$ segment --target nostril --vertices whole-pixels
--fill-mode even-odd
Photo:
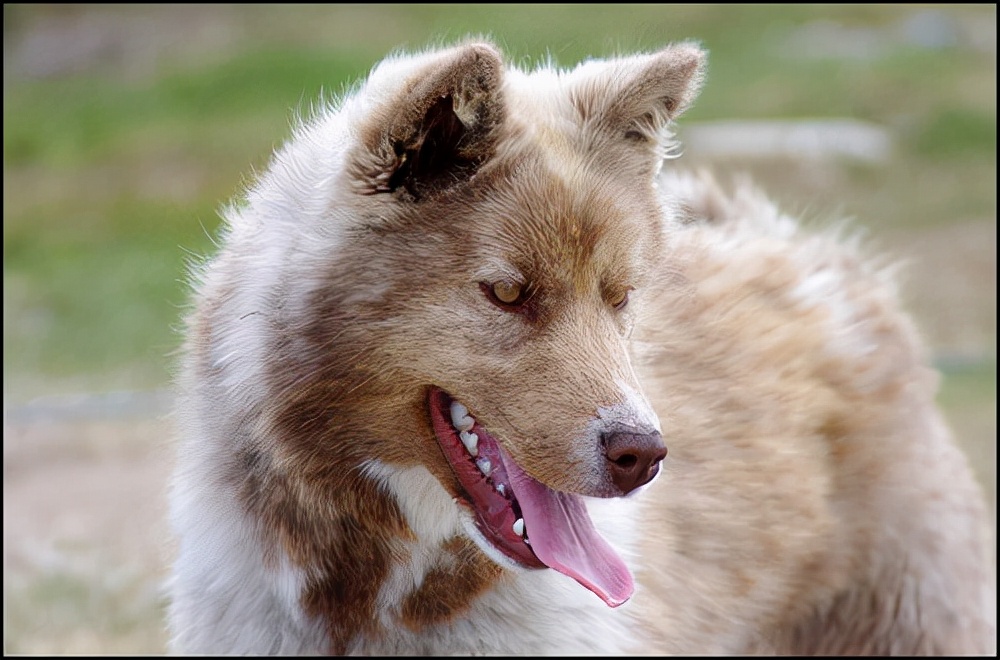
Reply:
[[[659,464],[666,455],[667,450],[658,431],[649,434],[626,433],[612,433],[601,436],[605,455],[608,461],[608,471],[612,482],[624,495],[646,484],[655,477],[659,469]]]
[[[637,463],[639,459],[634,455],[630,454],[626,454],[618,458],[613,461],[616,465],[622,468],[627,469],[633,467]]]

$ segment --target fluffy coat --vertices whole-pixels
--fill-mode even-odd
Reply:
[[[301,126],[242,200],[227,209],[219,253],[197,270],[179,384],[179,443],[170,507],[180,547],[172,575],[169,619],[174,651],[201,653],[564,653],[995,653],[995,592],[989,531],[981,492],[934,404],[936,381],[911,320],[901,310],[889,270],[835,233],[808,234],[747,183],[726,195],[709,175],[659,171],[673,147],[670,124],[697,96],[706,56],[695,44],[677,44],[655,53],[585,63],[570,71],[512,68],[488,42],[387,58],[351,95]],[[462,453],[453,402],[467,409],[486,469]],[[509,522],[520,515],[523,534],[511,537]]]

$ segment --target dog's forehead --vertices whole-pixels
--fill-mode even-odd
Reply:
[[[594,171],[583,160],[557,159],[544,144],[533,149],[497,183],[500,188],[484,210],[494,219],[480,227],[485,243],[496,248],[498,257],[514,262],[514,266],[537,273],[547,273],[561,278],[586,276],[607,279],[611,270],[625,276],[658,240],[660,221],[652,191],[617,180],[611,173]]]
[[[514,77],[506,90],[511,111],[508,120],[509,140],[498,148],[497,159],[506,162],[502,198],[509,207],[503,211],[505,232],[518,238],[520,244],[558,263],[569,260],[578,265],[601,265],[602,260],[621,261],[623,252],[636,254],[635,243],[655,242],[660,230],[662,213],[651,180],[632,177],[609,164],[600,153],[602,142],[587,117],[580,113],[575,100],[581,90],[571,84],[574,73],[560,75],[545,69]]]

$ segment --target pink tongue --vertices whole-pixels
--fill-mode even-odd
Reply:
[[[634,591],[633,578],[626,564],[594,527],[581,498],[570,494],[553,491],[523,472],[514,461],[505,456],[503,462],[515,496],[520,505],[530,546],[539,560],[548,566],[574,579],[604,600],[609,607],[617,607],[629,599]]]

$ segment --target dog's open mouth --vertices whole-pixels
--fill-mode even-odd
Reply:
[[[466,504],[473,510],[478,528],[490,543],[506,556],[527,567],[540,568],[549,567],[573,578],[600,597],[613,608],[630,599],[634,589],[632,575],[624,562],[594,527],[581,497],[553,490],[526,474],[492,436],[482,427],[462,404],[440,389],[432,387],[427,398],[434,430],[443,451],[464,491]]]

